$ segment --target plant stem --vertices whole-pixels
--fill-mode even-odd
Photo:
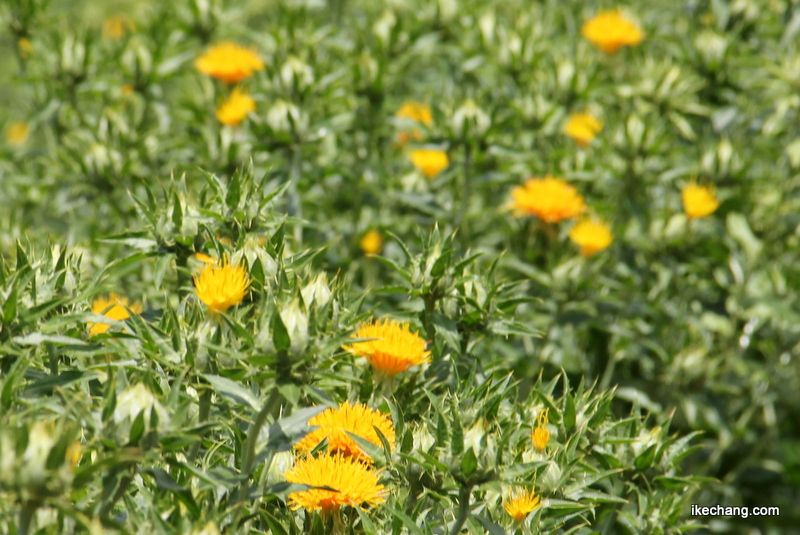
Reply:
[[[451,528],[450,535],[458,535],[469,515],[469,501],[471,494],[472,486],[462,487],[459,492],[459,506],[458,515],[455,522]]]
[[[19,521],[19,528],[17,533],[20,535],[28,535],[36,512],[40,504],[37,500],[25,500],[20,510]]]

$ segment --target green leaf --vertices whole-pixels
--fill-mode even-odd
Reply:
[[[569,430],[575,426],[576,420],[576,411],[575,402],[573,397],[570,393],[566,393],[564,397],[565,401],[564,408],[562,415],[562,421],[565,428]]]
[[[228,186],[225,202],[229,209],[233,210],[237,208],[240,202],[241,188],[240,182],[241,178],[241,172],[239,171],[232,174],[231,180]]]
[[[460,465],[461,471],[464,476],[470,476],[477,470],[478,464],[476,456],[472,448],[469,448],[462,458]]]
[[[3,313],[3,323],[7,325],[11,324],[16,317],[17,311],[18,286],[15,284],[8,297],[2,307]]]
[[[252,393],[241,386],[236,382],[221,376],[206,374],[199,374],[210,383],[214,390],[238,403],[249,406],[256,411],[260,411],[260,402]]]
[[[291,346],[291,341],[290,336],[281,318],[279,313],[275,312],[273,315],[271,328],[272,330],[273,344],[278,352],[283,352],[288,350]]]

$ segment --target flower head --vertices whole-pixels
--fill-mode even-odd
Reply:
[[[539,412],[537,419],[537,425],[533,430],[531,436],[534,448],[539,452],[543,452],[550,438],[550,432],[547,428],[548,414],[549,409],[545,409]]]
[[[200,72],[228,83],[235,83],[249,77],[255,72],[264,69],[264,64],[255,52],[231,42],[223,42],[212,47],[195,61],[195,66]]]
[[[284,474],[286,482],[319,487],[326,486],[336,490],[330,490],[315,488],[304,491],[295,492],[288,494],[288,502],[292,510],[303,508],[310,511],[321,510],[327,514],[344,505],[363,508],[364,504],[372,506],[385,502],[385,488],[378,480],[379,473],[368,466],[352,458],[336,454],[317,457],[309,456],[296,462],[293,468]]]
[[[400,118],[409,119],[428,126],[432,125],[432,115],[430,107],[427,104],[415,102],[404,102],[398,111],[396,112],[395,117]]]
[[[29,39],[25,37],[18,38],[17,44],[20,57],[24,59],[28,58],[30,54],[34,51],[33,45]]]
[[[513,188],[511,194],[514,199],[510,206],[517,217],[524,215],[533,215],[549,223],[553,223],[576,217],[587,209],[582,196],[577,193],[576,189],[560,179],[548,175],[543,178],[536,178],[527,180],[524,185]]]
[[[195,290],[198,297],[203,303],[207,305],[212,314],[224,312],[229,308],[239,303],[243,300],[252,281],[244,267],[234,264],[230,264],[223,260],[220,265],[206,264],[201,272],[194,278]]]
[[[126,31],[135,31],[135,25],[131,20],[123,16],[109,16],[103,21],[102,30],[102,34],[105,39],[112,40],[117,40],[121,38],[125,35]]]
[[[142,305],[138,302],[132,303],[126,298],[114,293],[110,293],[108,297],[98,297],[92,303],[91,309],[94,314],[101,314],[112,320],[119,321],[130,318],[129,310],[138,315],[142,312]],[[90,329],[89,334],[91,336],[107,332],[111,324],[99,323],[88,323]]]
[[[255,103],[251,97],[244,91],[236,87],[228,97],[216,110],[216,116],[219,121],[225,125],[234,126],[238,125],[248,114],[255,111]]]
[[[607,248],[613,242],[613,236],[608,226],[601,222],[593,220],[585,220],[576,224],[570,231],[569,238],[581,248],[581,254],[586,257],[590,257],[594,254]]]
[[[712,213],[719,207],[720,203],[716,197],[713,187],[709,186],[700,186],[694,183],[690,183],[682,189],[682,198],[684,209],[689,219],[706,217]]]
[[[410,152],[409,156],[412,162],[418,170],[424,174],[429,179],[434,179],[438,174],[449,166],[449,160],[446,152],[438,150],[418,149]]]
[[[432,124],[432,116],[430,107],[426,104],[415,102],[404,102],[400,109],[396,112],[395,117],[399,119],[405,119],[429,126]],[[409,132],[401,131],[397,133],[397,142],[402,145],[406,144],[412,138],[417,141],[421,141],[423,137],[422,132],[418,129],[414,129]]]
[[[570,117],[564,128],[564,133],[571,137],[579,146],[584,147],[588,146],[597,134],[602,130],[603,124],[588,113],[573,113]]]
[[[366,233],[359,242],[361,248],[365,254],[370,254],[374,255],[380,253],[382,249],[383,241],[381,233],[374,229]]]
[[[644,39],[644,34],[638,26],[623,16],[619,10],[607,10],[599,13],[583,24],[581,32],[583,36],[607,54],[612,54],[623,46],[631,46],[639,44]]]
[[[364,356],[367,360],[379,374],[391,377],[421,363],[429,362],[430,351],[425,350],[425,341],[415,333],[410,332],[408,323],[399,324],[394,320],[385,319],[361,324],[352,337],[358,339],[375,338],[375,340],[355,342],[342,348],[358,356]]]
[[[293,447],[299,452],[311,452],[322,440],[327,439],[328,453],[339,453],[367,463],[372,463],[372,459],[347,433],[351,433],[365,439],[379,447],[383,445],[375,429],[379,429],[388,442],[390,449],[394,449],[395,433],[391,419],[378,411],[358,403],[354,405],[348,402],[340,403],[338,409],[330,408],[315,416],[308,421],[309,426],[319,426],[315,430],[308,434]]]
[[[19,147],[23,145],[28,139],[30,132],[29,126],[23,122],[14,122],[7,127],[5,133],[5,137],[8,144]]]
[[[532,490],[516,493],[509,499],[504,501],[504,507],[506,511],[516,523],[522,522],[529,513],[542,506],[539,496]]]

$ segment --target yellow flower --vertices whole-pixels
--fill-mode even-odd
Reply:
[[[581,254],[586,257],[590,257],[594,254],[607,248],[613,242],[613,236],[608,226],[602,222],[591,220],[585,220],[576,224],[569,232],[569,238],[581,247]]]
[[[65,455],[65,460],[67,461],[70,471],[73,471],[74,469],[80,461],[81,457],[81,445],[79,441],[74,441],[67,449]]]
[[[543,178],[535,178],[526,180],[524,186],[519,186],[512,189],[511,194],[514,199],[510,205],[517,218],[525,215],[533,215],[549,223],[553,223],[572,218],[586,211],[587,207],[582,196],[577,193],[576,189],[560,179],[547,175]]]
[[[195,259],[204,264],[211,264],[216,265],[220,262],[218,259],[210,256],[203,253],[195,253]]]
[[[252,282],[245,268],[239,265],[233,265],[224,260],[222,265],[207,264],[199,274],[194,277],[195,290],[198,297],[203,303],[207,305],[212,314],[224,312],[230,307],[240,303],[244,298],[251,283]]]
[[[23,122],[13,122],[6,128],[5,137],[8,144],[19,147],[23,145],[28,140],[30,131],[29,126]]]
[[[34,48],[30,40],[26,37],[22,37],[18,40],[17,44],[20,57],[24,59],[28,58],[31,53],[33,52]]]
[[[430,107],[427,104],[415,102],[405,102],[395,114],[395,118],[407,119],[429,126],[432,124],[432,116]],[[410,133],[403,131],[398,132],[397,137],[397,142],[403,146],[412,138],[417,141],[423,140],[423,135],[421,131],[417,129],[413,129]]]
[[[98,297],[92,302],[91,311],[96,314],[101,314],[113,320],[120,321],[130,318],[129,310],[135,314],[139,314],[143,311],[140,302],[130,303],[128,299],[115,293],[110,293],[108,297]],[[88,323],[90,330],[89,335],[93,336],[98,334],[107,332],[111,324],[99,323]]]
[[[643,40],[644,34],[638,26],[623,16],[619,10],[608,10],[599,13],[583,24],[582,31],[583,36],[607,54],[611,54],[617,51],[620,47],[637,45]]]
[[[427,104],[415,102],[404,102],[400,109],[396,112],[395,117],[409,119],[423,124],[429,127],[432,123],[432,115],[430,107]]]
[[[330,408],[315,416],[308,421],[309,426],[320,426],[300,440],[294,447],[298,451],[307,453],[313,450],[322,440],[327,439],[328,453],[339,453],[367,463],[373,463],[372,458],[346,433],[348,432],[363,438],[381,448],[383,444],[374,428],[379,429],[388,442],[392,451],[394,450],[395,433],[391,419],[386,415],[358,403],[354,405],[348,402],[340,403],[338,409]]]
[[[506,511],[516,523],[523,522],[529,513],[542,506],[539,496],[532,490],[517,493],[508,500],[504,500],[504,507]]]
[[[368,361],[379,374],[391,377],[421,363],[429,362],[430,351],[425,350],[425,341],[415,333],[410,332],[408,323],[399,324],[394,320],[385,319],[361,324],[351,338],[359,339],[375,338],[375,340],[356,342],[342,347],[347,351],[356,355],[365,357]]]
[[[429,179],[433,179],[442,171],[448,167],[449,161],[447,154],[443,151],[438,150],[420,149],[411,151],[409,156],[412,162],[417,168],[421,172]]]
[[[537,418],[537,425],[533,430],[531,436],[534,448],[539,452],[543,452],[550,438],[550,432],[547,428],[548,416],[549,409],[545,409],[540,412]]]
[[[233,126],[237,125],[246,117],[248,113],[255,111],[255,102],[245,91],[235,88],[231,93],[226,101],[225,101],[216,109],[216,116],[220,122],[226,125]]]
[[[104,21],[102,27],[102,34],[105,39],[114,40],[119,39],[125,35],[126,30],[133,31],[135,30],[135,26],[131,20],[123,16],[109,16]]]
[[[378,231],[373,229],[365,234],[360,241],[360,246],[365,254],[378,254],[382,251],[383,239],[381,235]]]
[[[263,69],[264,65],[255,51],[240,46],[231,42],[223,42],[212,47],[203,55],[196,59],[195,66],[200,72],[228,83],[235,83],[249,77],[255,72]]]
[[[564,128],[564,133],[571,137],[579,146],[584,147],[588,146],[597,134],[602,130],[603,124],[588,113],[573,113]]]
[[[121,88],[121,90],[123,97],[128,97],[134,93],[134,89],[133,85],[129,84],[124,84]]]
[[[296,462],[293,468],[284,474],[286,482],[319,487],[326,486],[335,490],[315,489],[290,493],[288,497],[288,504],[293,511],[302,508],[311,511],[322,510],[323,513],[330,513],[342,506],[347,505],[364,509],[363,504],[374,506],[385,501],[385,488],[379,481],[379,473],[368,466],[352,458],[336,454],[313,457],[309,456]]]
[[[719,207],[720,203],[717,199],[713,187],[709,186],[700,186],[694,183],[690,183],[682,189],[682,198],[684,209],[689,219],[706,217],[712,213]]]

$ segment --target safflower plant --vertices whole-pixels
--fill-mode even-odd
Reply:
[[[16,0],[0,5],[0,188],[0,525],[19,533],[356,534],[775,533],[796,530],[800,491],[797,299],[800,128],[796,119],[797,67],[790,2],[608,4],[543,2],[337,2],[175,1],[129,1],[113,11],[87,0]],[[691,505],[779,506],[781,516],[703,517]]]

